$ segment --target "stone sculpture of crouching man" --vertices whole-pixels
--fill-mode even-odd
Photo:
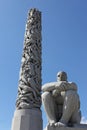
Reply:
[[[79,95],[78,97],[77,91],[77,87],[75,83],[73,82],[68,82],[67,79],[67,74],[63,71],[64,72],[59,72],[57,75],[57,80],[59,81],[55,82],[48,83],[42,86],[42,92],[43,90],[42,98],[42,102],[47,115],[48,121],[50,126],[73,126],[73,124],[79,124],[81,119],[80,104]]]

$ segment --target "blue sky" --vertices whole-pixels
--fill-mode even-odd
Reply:
[[[68,80],[70,81],[74,81],[78,86],[78,92],[80,96],[82,116],[84,117],[84,120],[87,120],[87,101],[86,103],[87,97],[87,0],[6,0],[0,0],[0,91],[0,130],[10,130],[13,116],[15,109],[15,100],[16,100],[19,75],[20,66],[21,62],[21,59],[23,44],[24,37],[25,27],[27,16],[27,12],[32,8],[38,8],[42,13],[42,84],[49,82],[56,81],[56,75],[58,71],[63,70],[67,72],[68,74]],[[46,124],[46,116],[43,110],[43,121],[44,127]]]

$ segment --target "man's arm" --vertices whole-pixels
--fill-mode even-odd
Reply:
[[[74,82],[70,82],[62,81],[63,82],[56,83],[55,88],[59,91],[63,91],[72,90],[77,91],[77,86]]]
[[[56,97],[57,95],[61,93],[62,94],[64,95],[65,94],[60,92],[65,92],[69,90],[72,90],[77,91],[77,85],[74,83],[73,82],[69,83],[65,81],[59,81],[61,82],[57,82],[55,85],[55,89],[52,91],[52,95]]]
[[[42,90],[43,92],[48,91],[49,91],[49,92],[54,90],[55,88],[56,82],[50,82],[52,83],[47,83],[42,86]]]
[[[56,89],[58,89],[56,90],[60,92],[63,91],[72,90],[77,91],[77,85],[73,82],[59,81],[61,82],[55,82],[47,83],[42,86],[42,90],[43,92],[48,91],[52,91]]]

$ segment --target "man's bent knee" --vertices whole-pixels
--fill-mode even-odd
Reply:
[[[79,100],[78,94],[74,91],[72,90],[70,90],[66,92],[66,96],[68,99],[72,99]]]
[[[44,92],[41,97],[42,97],[43,102],[45,100],[50,100],[51,96],[52,96],[50,92]]]
[[[65,104],[68,105],[69,105],[73,106],[74,104],[73,110],[75,110],[73,111],[78,110],[79,106],[79,98],[78,94],[74,91],[72,90],[70,90],[66,92],[65,100]]]

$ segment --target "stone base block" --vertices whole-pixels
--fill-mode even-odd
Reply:
[[[87,130],[87,125],[85,124],[81,124],[79,125],[75,125],[72,127],[52,127],[48,126],[43,130]]]
[[[12,127],[11,130],[42,130],[42,114],[40,110],[36,109],[20,109],[22,110],[17,110],[15,111],[12,123]]]

